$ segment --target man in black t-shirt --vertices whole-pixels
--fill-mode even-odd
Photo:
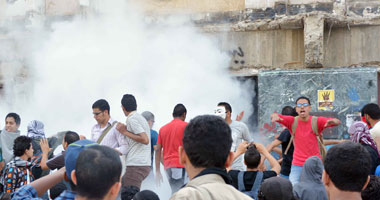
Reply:
[[[41,142],[42,156],[41,163],[40,163],[42,170],[46,170],[51,169],[49,170],[59,169],[65,166],[64,160],[65,152],[65,151],[54,157],[49,160],[47,160],[50,149],[48,144],[45,140]],[[69,145],[79,140],[79,135],[75,132],[71,131],[67,131],[63,139],[62,144],[64,150],[66,150],[68,146]]]
[[[239,190],[243,192],[248,192],[252,191],[254,193],[258,191],[258,190],[254,192],[252,187],[254,186],[255,181],[258,182],[258,189],[261,184],[263,180],[268,178],[273,177],[278,175],[281,167],[274,157],[270,154],[262,144],[256,143],[250,144],[247,148],[244,157],[244,162],[247,167],[247,171],[231,170],[228,173],[232,179],[232,185]],[[261,172],[258,170],[261,160],[261,153],[267,160],[268,158],[269,163],[272,168],[271,170]],[[258,177],[262,180],[256,181],[258,173],[262,175]],[[243,182],[244,187],[241,186]]]
[[[287,153],[286,155],[285,153],[286,149],[290,141],[291,135],[290,130],[286,129],[281,132],[281,133],[277,139],[276,139],[270,144],[267,147],[268,152],[270,152],[276,147],[281,144],[282,150],[282,156],[283,158],[281,166],[280,176],[289,179],[290,169],[291,171],[291,165],[293,157],[293,155],[294,147],[292,143]],[[297,116],[295,109],[290,106],[285,106],[282,110],[281,115]]]

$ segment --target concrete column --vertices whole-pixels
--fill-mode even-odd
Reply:
[[[316,68],[323,67],[324,57],[324,48],[323,44],[324,30],[324,19],[322,16],[314,15],[313,16],[309,16],[304,18],[304,38],[305,60],[305,66],[308,68]]]

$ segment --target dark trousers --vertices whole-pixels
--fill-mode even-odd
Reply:
[[[122,179],[122,186],[135,186],[139,188],[141,188],[141,184],[144,179],[148,176],[151,169],[151,167],[149,166],[127,166],[126,169],[125,173]]]

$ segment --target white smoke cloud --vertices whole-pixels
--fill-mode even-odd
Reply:
[[[121,0],[99,1],[96,7],[100,14],[74,18],[73,20],[56,22],[47,30],[39,28],[42,23],[35,19],[30,19],[32,23],[27,30],[20,28],[18,24],[8,23],[7,40],[0,40],[0,58],[8,61],[0,63],[3,75],[4,89],[0,106],[0,116],[4,116],[9,112],[18,112],[22,119],[21,133],[26,135],[26,127],[29,121],[36,119],[44,122],[47,135],[51,135],[64,130],[72,130],[89,137],[91,128],[96,122],[93,118],[91,106],[97,99],[104,98],[111,104],[111,117],[122,122],[126,121],[120,103],[123,94],[130,93],[137,98],[139,113],[148,110],[154,113],[156,117],[155,129],[157,130],[172,119],[171,114],[176,103],[182,103],[187,107],[188,113],[187,121],[200,114],[211,114],[219,101],[231,102],[234,118],[241,111],[245,110],[245,120],[252,112],[251,102],[253,97],[251,81],[242,85],[231,77],[228,71],[231,56],[220,49],[220,42],[215,35],[204,33],[191,24],[190,20],[182,16],[172,16],[160,21],[148,22],[151,18],[144,16],[138,8]],[[160,196],[167,200],[170,195],[163,192]],[[25,78],[20,80],[20,74],[26,74]],[[15,8],[12,13],[20,13]],[[0,127],[5,125],[0,119]],[[37,19],[44,19],[40,15]]]
[[[44,121],[48,135],[63,130],[73,130],[89,137],[91,128],[95,121],[92,117],[91,105],[96,99],[105,98],[111,104],[111,116],[119,121],[124,122],[125,118],[120,107],[120,101],[123,94],[128,93],[134,94],[137,100],[139,113],[148,109],[156,115],[156,129],[170,121],[173,108],[178,103],[182,103],[188,108],[188,120],[196,115],[212,113],[218,102],[226,101],[231,103],[235,114],[244,110],[247,118],[252,110],[250,102],[252,95],[236,81],[231,78],[228,72],[230,56],[219,48],[218,40],[210,35],[206,35],[192,25],[186,18],[178,16],[172,16],[163,21],[147,24],[145,16],[141,15],[133,5],[123,5],[122,0],[97,6],[102,14],[93,16],[55,23],[50,31],[40,30],[29,33],[31,40],[24,43],[32,51],[22,52],[28,59],[28,87],[21,92],[11,91],[28,97],[19,99],[13,95],[5,95],[6,99],[12,97],[3,107],[5,111],[12,109],[22,114],[23,126],[33,119]]]

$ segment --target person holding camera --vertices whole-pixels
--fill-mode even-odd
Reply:
[[[244,163],[247,167],[247,171],[231,170],[228,173],[232,179],[232,185],[240,191],[246,194],[255,199],[257,199],[257,194],[263,180],[268,178],[277,176],[280,173],[281,167],[274,157],[272,156],[262,144],[253,142],[248,145],[248,142],[244,142],[239,145],[237,150],[234,155],[235,158],[240,155],[245,153],[244,158]],[[261,160],[261,155],[268,159],[269,163],[272,168],[271,170],[260,171],[259,169],[262,164]]]

